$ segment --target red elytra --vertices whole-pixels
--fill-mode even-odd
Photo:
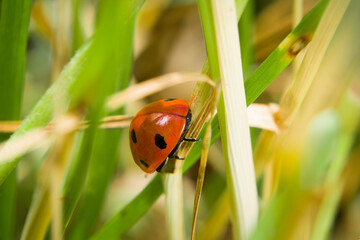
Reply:
[[[179,99],[164,99],[149,104],[139,111],[135,116],[131,122],[129,132],[131,152],[136,163],[141,169],[147,173],[153,173],[155,170],[160,171],[167,157],[175,157],[175,154],[180,144],[184,139],[184,135],[189,126],[191,119],[191,112],[188,104],[185,100]]]

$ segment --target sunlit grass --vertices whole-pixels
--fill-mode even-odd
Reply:
[[[358,224],[360,169],[359,121],[360,113],[359,81],[360,51],[358,44],[360,32],[358,27],[360,4],[357,0],[292,1],[294,16],[284,16],[284,24],[289,23],[286,35],[262,62],[256,62],[256,52],[268,49],[268,45],[255,48],[253,42],[253,29],[260,12],[278,2],[270,2],[265,7],[257,1],[207,0],[189,1],[146,1],[146,8],[142,9],[145,0],[130,1],[102,0],[96,4],[91,1],[40,1],[1,0],[0,7],[0,239],[191,239],[357,239],[360,235]],[[127,127],[131,115],[139,109],[138,100],[148,101],[147,97],[161,91],[170,99],[186,94],[194,117],[187,137],[203,140],[182,145],[177,154],[187,160],[170,160],[161,172],[146,176],[135,166],[128,152]],[[43,93],[36,92],[38,100],[31,110],[24,108],[25,116],[20,116],[23,90],[27,93],[37,88],[40,83],[48,90]],[[190,61],[187,50],[197,44],[198,49],[206,49],[207,59],[201,59],[197,69],[181,65]],[[155,74],[155,78],[136,84],[136,77],[142,71]],[[44,67],[34,54],[52,62],[44,75]],[[203,31],[204,41],[196,41],[196,33]],[[277,28],[271,26],[273,39],[278,38]],[[249,129],[248,123],[267,130]],[[165,39],[160,47],[153,39]],[[143,58],[142,65],[136,66],[138,56]],[[265,104],[248,107],[256,101]],[[194,82],[194,90],[185,86]],[[302,16],[303,9],[310,9],[306,15]],[[184,41],[185,48],[176,49]],[[48,12],[57,13],[53,19]]]

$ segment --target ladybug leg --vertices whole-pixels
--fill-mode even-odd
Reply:
[[[175,155],[178,150],[180,146],[182,141],[195,142],[199,141],[202,139],[188,138],[182,138],[178,143],[177,145],[168,156],[170,158],[174,158],[180,160],[185,160],[185,158],[180,157],[176,155]]]
[[[193,142],[201,141],[203,139],[199,138],[200,139],[192,138],[185,138],[181,139],[184,141]]]
[[[201,141],[201,139],[189,138],[182,138],[181,142],[183,141],[194,142]],[[185,160],[185,158],[180,157],[176,155],[172,155],[174,154],[175,154],[178,149],[178,147],[177,147],[173,154],[170,154],[169,157],[171,156],[172,157],[179,160]]]
[[[175,154],[174,158],[180,160],[185,160],[185,158],[182,158],[176,155]]]
[[[161,172],[162,168],[163,168],[167,161],[167,159],[165,159],[159,166],[156,170],[157,172]]]

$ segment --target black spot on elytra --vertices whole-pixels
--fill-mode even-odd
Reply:
[[[173,98],[169,98],[164,100],[166,102],[177,100]]]
[[[136,145],[137,141],[136,135],[134,129],[131,131],[131,136],[132,140]]]
[[[140,160],[140,164],[141,162],[147,169],[149,166],[144,160]]]
[[[159,134],[156,134],[155,137],[155,145],[161,149],[165,149],[167,147],[167,143],[165,141],[163,136]]]

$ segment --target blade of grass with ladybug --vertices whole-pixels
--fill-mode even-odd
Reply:
[[[259,78],[256,78],[261,76],[261,74],[256,74],[254,75],[258,77],[249,78],[254,80],[247,82],[246,83],[246,88],[247,90],[250,89],[250,97],[248,101],[248,102],[252,102],[253,99],[256,98],[256,94],[257,95],[262,91],[251,85],[255,82],[255,80]],[[288,60],[287,59],[286,63],[282,62],[283,66],[288,64],[291,60],[292,59]],[[268,80],[266,81],[272,82],[271,77],[266,79]],[[323,4],[322,6],[324,7],[324,2],[326,3],[326,1],[322,1],[321,3]],[[258,92],[254,93],[255,89]],[[275,72],[274,76],[277,75]],[[260,87],[263,88],[264,86]],[[141,196],[141,194],[138,195]],[[263,84],[266,85],[268,84]],[[317,9],[319,9],[318,7]],[[273,55],[272,57],[274,57]],[[279,69],[278,67],[277,69]],[[203,139],[205,139],[204,137]],[[144,190],[146,190],[145,188]],[[102,228],[101,230],[103,230]]]

